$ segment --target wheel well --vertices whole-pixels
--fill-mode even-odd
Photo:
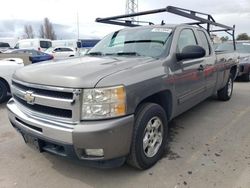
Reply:
[[[166,91],[162,91],[158,93],[152,95],[146,98],[137,105],[136,112],[138,108],[141,104],[148,102],[155,103],[159,105],[165,110],[168,120],[170,120],[172,113],[172,95],[170,91],[168,90],[164,90]]]
[[[236,65],[232,67],[231,66],[230,72],[235,80],[236,76],[237,78],[237,65]]]
[[[0,81],[4,83],[6,86],[9,93],[10,91],[10,87],[7,81],[4,79],[0,77]]]

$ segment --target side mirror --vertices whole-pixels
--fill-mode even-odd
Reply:
[[[55,53],[54,49],[52,52],[53,53]]]
[[[200,46],[196,45],[191,45],[184,47],[181,53],[176,53],[176,57],[180,62],[180,60],[189,59],[201,58],[205,56],[206,52],[204,48]]]

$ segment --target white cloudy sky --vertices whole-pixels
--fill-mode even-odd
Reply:
[[[38,25],[44,17],[48,17],[52,23],[58,24],[57,28],[58,32],[65,32],[75,37],[77,32],[76,25],[77,12],[78,12],[80,25],[80,32],[81,36],[96,36],[101,37],[114,30],[117,30],[119,27],[98,23],[94,23],[95,18],[111,16],[125,13],[125,8],[126,0],[57,0],[6,0],[1,1],[0,22],[0,36],[7,35],[10,37],[17,37],[21,35],[23,31],[23,24],[28,23]],[[250,35],[250,0],[139,0],[139,11],[166,7],[168,5],[172,5],[195,10],[212,14],[216,21],[229,25],[236,24],[236,33],[241,33],[246,32]],[[146,17],[160,23],[160,20],[164,19],[166,23],[180,23],[182,19],[165,13],[158,16]]]

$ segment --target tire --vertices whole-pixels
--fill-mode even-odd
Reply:
[[[248,74],[241,75],[243,76],[241,77],[243,81],[248,82],[250,81],[250,73],[246,73]]]
[[[230,100],[231,97],[233,92],[233,76],[230,74],[229,78],[226,85],[221,89],[217,92],[218,98],[218,99],[222,101],[226,101]]]
[[[8,99],[7,98],[8,89],[5,83],[1,81],[0,82],[0,103],[4,102]]]
[[[128,164],[138,169],[147,169],[154,165],[161,158],[164,153],[168,135],[168,123],[167,119],[166,114],[163,108],[157,104],[151,103],[146,103],[141,105],[135,116],[135,120],[133,136],[132,140],[130,153],[127,160]],[[153,126],[159,127],[157,128]]]

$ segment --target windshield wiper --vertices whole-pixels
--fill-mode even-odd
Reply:
[[[139,53],[135,52],[119,52],[114,54],[120,56],[124,55],[127,56],[125,55],[131,56],[129,55],[134,56],[141,56]]]
[[[164,41],[156,40],[133,40],[131,41],[127,41],[123,42],[126,44],[133,43],[159,43],[163,45],[166,43]]]
[[[102,52],[89,52],[91,53],[87,53],[87,55],[91,55],[96,56],[94,55],[101,56],[104,54]]]
[[[97,51],[99,52],[91,52],[86,55],[89,55],[96,56],[94,55],[99,56],[107,56],[111,55],[124,56],[122,55],[127,56],[125,55],[130,56],[142,56],[138,53],[136,52],[124,52],[110,53],[102,54],[104,53]]]

